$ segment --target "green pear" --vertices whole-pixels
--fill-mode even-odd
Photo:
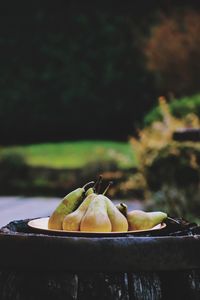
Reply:
[[[112,228],[110,220],[108,216],[107,209],[107,205],[103,195],[103,199],[101,195],[97,195],[93,200],[89,205],[89,206],[86,212],[81,221],[80,227],[80,231],[89,232],[111,232],[111,228]]]
[[[93,184],[95,182],[89,182],[81,188],[78,188],[75,190],[66,195],[61,202],[54,211],[50,217],[48,223],[48,227],[49,229],[62,230],[62,224],[65,216],[67,215],[76,209],[80,204],[83,200],[84,195],[86,187],[89,185]]]
[[[157,212],[146,212],[139,210],[134,210],[127,213],[127,218],[129,227],[129,231],[134,230],[143,230],[150,229],[157,225],[161,223],[167,218],[167,214],[159,211]]]
[[[98,195],[94,193],[90,193],[92,191],[89,191],[89,193],[87,197],[85,199],[76,210],[69,214],[65,216],[62,226],[64,231],[79,231],[80,229],[80,225],[81,221],[87,210],[89,205],[93,199]]]
[[[89,188],[85,193],[86,198],[87,196],[94,193],[94,189],[92,188],[93,187]]]

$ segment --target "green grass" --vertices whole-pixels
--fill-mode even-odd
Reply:
[[[13,152],[21,154],[24,156],[28,164],[32,166],[42,166],[56,168],[77,168],[82,167],[88,163],[92,161],[102,160],[115,160],[120,168],[125,168],[132,167],[136,165],[136,159],[133,151],[128,143],[117,142],[107,141],[77,141],[75,142],[66,142],[52,143],[38,144],[22,146],[17,146],[7,147],[2,150],[4,152]]]

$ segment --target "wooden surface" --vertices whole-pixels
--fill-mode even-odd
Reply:
[[[31,198],[21,197],[4,197],[0,196],[0,227],[1,227],[9,223],[10,221],[31,218],[42,217],[49,216],[61,200],[61,198],[53,198],[35,197]],[[130,200],[125,202],[128,206],[129,210],[136,209],[141,209],[141,203],[136,200]],[[115,200],[114,202],[119,203],[120,201]]]
[[[200,282],[200,274],[199,270],[194,270],[178,272],[143,272],[121,273],[82,273],[78,274],[74,273],[62,272],[53,273],[44,271],[40,272],[29,270],[25,271],[11,270],[0,270],[0,300],[45,300],[43,299],[53,300],[139,300],[200,300],[200,294],[199,286]]]
[[[8,231],[0,236],[3,243],[0,243],[1,254],[0,271],[0,300],[61,300],[65,299],[70,300],[171,300],[176,299],[187,300],[200,299],[200,283],[199,258],[200,248],[195,252],[194,243],[199,244],[198,235],[183,237],[158,237],[122,239],[117,239],[113,241],[109,239],[92,240],[93,247],[91,247],[91,239],[63,238],[29,234],[21,233],[11,235]],[[17,219],[38,216],[38,208],[41,216],[48,215],[61,199],[29,198],[10,197],[0,199],[0,219],[7,223],[11,220],[5,218]],[[130,210],[134,208],[141,208],[140,203],[131,200],[128,204]],[[158,268],[159,264],[159,251],[162,262],[167,265],[167,270]],[[88,266],[95,266],[100,265],[100,270],[89,270]],[[193,242],[187,255],[187,248],[188,241]],[[195,264],[185,265],[190,259],[195,260]],[[123,270],[126,259],[130,269]],[[76,246],[69,254],[71,242]],[[12,227],[24,222],[13,222]],[[148,270],[147,265],[153,263],[153,267]],[[180,261],[182,251],[186,253]],[[106,242],[108,248],[103,247]],[[51,269],[52,264],[57,267]],[[118,269],[119,264],[124,265]],[[85,251],[89,251],[87,257]],[[42,258],[38,259],[42,252]],[[103,263],[107,269],[103,269]],[[170,248],[173,243],[174,249]],[[173,264],[169,265],[171,259]],[[166,244],[167,239],[170,243]],[[52,248],[53,243],[56,247]],[[84,268],[80,269],[81,264]]]

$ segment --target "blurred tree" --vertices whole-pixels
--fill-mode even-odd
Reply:
[[[80,1],[76,3],[70,1],[65,9],[58,6],[55,11],[51,10],[50,6],[34,8],[25,15],[18,9],[14,12],[9,11],[6,17],[0,17],[1,51],[0,61],[1,65],[0,74],[0,127],[1,143],[13,143],[82,138],[105,139],[126,139],[128,134],[133,132],[135,122],[141,120],[145,109],[150,109],[154,99],[154,90],[151,77],[145,70],[144,56],[138,46],[138,38],[142,29],[136,12],[119,11],[115,15],[112,10],[96,5],[82,5]],[[143,14],[142,8],[138,7],[139,14]],[[131,28],[134,23],[134,36]]]
[[[162,15],[158,24],[152,27],[151,34],[146,43],[144,51],[148,60],[147,65],[148,69],[155,74],[157,81],[157,87],[160,92],[165,93],[171,92],[177,95],[191,94],[199,90],[200,64],[200,12],[189,9],[185,10],[180,10],[170,15]]]
[[[149,34],[149,30],[159,11],[171,11],[178,1],[167,0],[160,4],[155,0],[127,1],[125,6],[121,1],[98,2],[70,0],[66,1],[58,1],[55,7],[49,2],[35,2],[27,4],[16,3],[7,4],[7,10],[0,8],[0,129],[1,143],[26,143],[51,140],[78,139],[126,139],[128,135],[133,133],[136,126],[142,119],[146,111],[150,109],[155,102],[160,91],[155,89],[154,77],[146,67],[146,59],[142,49],[142,40]],[[183,0],[180,6],[184,6],[187,1]]]

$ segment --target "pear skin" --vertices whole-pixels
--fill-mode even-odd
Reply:
[[[89,232],[111,232],[112,227],[107,212],[107,205],[105,201],[104,196],[98,195],[90,204],[86,212],[81,221],[80,227],[80,231]]]
[[[167,214],[162,212],[146,212],[139,210],[134,210],[127,213],[127,218],[129,227],[129,231],[132,230],[143,230],[150,229],[164,221],[167,217]]]
[[[78,188],[75,190],[66,195],[61,202],[54,211],[50,217],[48,223],[48,228],[51,229],[62,230],[62,224],[65,216],[72,212],[79,206],[83,199],[84,191],[85,193],[85,188],[89,185],[93,184],[95,182],[89,182],[81,188]]]
[[[62,230],[62,225],[64,217],[68,214],[75,210],[82,201],[82,197],[84,190],[80,188],[79,188],[66,195],[62,201],[55,210],[50,217],[48,223],[48,228],[51,229]]]
[[[88,195],[89,195],[94,193],[94,189],[93,188],[89,188],[85,193],[86,198]]]
[[[107,211],[112,227],[112,232],[125,231],[125,232],[128,231],[128,223],[126,218],[112,202],[111,200],[104,196],[107,206]]]
[[[148,212],[148,215],[151,222],[152,227],[153,227],[161,223],[165,220],[166,220],[168,216],[167,215],[167,214],[163,212],[158,211],[156,212]]]
[[[89,205],[93,199],[97,196],[95,193],[91,193],[93,194],[89,194],[85,199],[75,211],[69,214],[64,218],[62,226],[63,226],[63,230],[68,231],[79,231],[80,229],[80,225],[81,221],[87,210]]]

